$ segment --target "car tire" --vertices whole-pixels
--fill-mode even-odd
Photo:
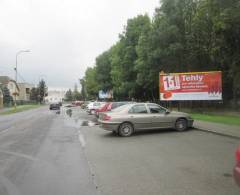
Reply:
[[[185,119],[178,119],[175,124],[175,129],[178,131],[183,131],[187,130],[188,126],[187,128],[187,120]]]
[[[118,133],[120,136],[125,137],[131,136],[134,131],[133,125],[131,123],[125,122],[126,123],[122,123],[119,128]]]

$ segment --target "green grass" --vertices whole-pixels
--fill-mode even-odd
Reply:
[[[209,114],[203,114],[195,113],[191,113],[191,115],[194,119],[199,120],[205,121],[212,122],[220,123],[230,125],[235,125],[240,126],[240,116],[221,115]]]
[[[4,112],[0,113],[0,115],[8,115],[16,113],[21,112],[32,109],[38,108],[42,105],[19,105],[21,106],[17,106],[16,111],[14,107],[13,107],[10,109]]]

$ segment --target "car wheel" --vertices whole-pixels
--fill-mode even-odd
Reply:
[[[186,119],[178,119],[175,124],[175,127],[177,131],[185,131],[187,128],[187,123]]]
[[[119,132],[118,130],[119,135],[123,137],[127,137],[131,135],[133,133],[134,129],[132,124],[126,122],[126,123],[121,124],[119,128]]]
[[[90,113],[92,116],[94,114],[94,110],[91,110]]]

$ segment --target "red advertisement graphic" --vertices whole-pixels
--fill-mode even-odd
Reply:
[[[177,100],[222,100],[222,73],[219,71],[215,71],[213,72],[200,72],[180,73],[160,74],[160,100],[166,101]]]

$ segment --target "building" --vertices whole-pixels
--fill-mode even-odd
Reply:
[[[19,89],[20,89],[19,93],[18,100],[27,101],[31,100],[30,99],[30,93],[32,88],[34,88],[34,85],[33,84],[25,83],[18,83]]]
[[[65,96],[65,93],[67,93],[63,90],[50,90],[48,91],[48,95],[49,96],[45,97],[45,102],[48,103],[55,103],[62,102]]]
[[[3,108],[3,93],[1,89],[0,90],[0,109]]]
[[[13,99],[15,99],[15,94],[16,96],[16,100],[18,100],[18,97],[20,90],[17,83],[16,82],[16,81],[7,76],[0,76],[0,85],[3,87],[7,87]]]

